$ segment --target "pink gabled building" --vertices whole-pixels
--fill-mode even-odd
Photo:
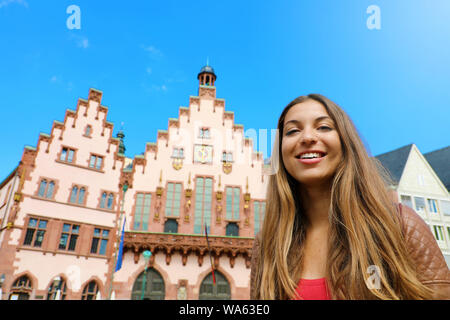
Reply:
[[[79,98],[76,110],[66,110],[64,122],[54,121],[50,134],[41,133],[36,147],[25,147],[20,163],[0,185],[0,277],[4,279],[1,286],[3,299],[106,299],[111,298],[119,299],[249,299],[250,261],[254,235],[260,228],[264,214],[267,177],[262,154],[253,150],[253,140],[245,137],[243,125],[234,124],[234,113],[225,110],[225,101],[216,97],[216,76],[211,66],[204,66],[198,75],[199,85],[198,95],[189,97],[189,107],[179,107],[179,118],[169,118],[167,130],[158,130],[156,143],[147,143],[142,154],[129,158],[125,156],[124,134],[121,130],[113,138],[113,124],[107,121],[107,108],[101,104],[102,92],[91,88],[87,101]],[[122,267],[115,273],[120,236],[124,225]],[[147,250],[153,254],[145,260],[142,253]],[[207,229],[209,246],[204,235]],[[213,285],[212,266],[216,281]]]

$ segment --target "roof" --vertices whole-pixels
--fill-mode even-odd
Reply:
[[[2,189],[15,175],[16,174],[19,167],[18,165],[3,181],[0,181],[0,189]]]
[[[200,71],[200,73],[207,72],[209,73],[213,73],[214,75],[214,70],[211,66],[207,65],[203,67],[202,67]]]
[[[379,160],[385,169],[388,170],[394,182],[398,184],[402,175],[404,169],[413,144],[410,144],[405,146],[383,154],[374,157]]]
[[[198,80],[200,76],[200,75],[204,73],[207,73],[212,74],[217,80],[217,76],[214,71],[214,70],[211,66],[207,65],[203,67],[202,67],[200,71],[197,76]]]
[[[430,152],[424,154],[424,156],[435,172],[446,187],[449,192],[450,190],[450,146]]]

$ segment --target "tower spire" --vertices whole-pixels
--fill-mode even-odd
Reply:
[[[119,154],[124,154],[126,149],[126,148],[124,144],[124,139],[125,135],[123,131],[123,128],[124,122],[121,122],[121,128],[119,132],[118,132],[116,136],[120,139],[119,148]]]
[[[207,65],[203,67],[202,68],[199,73],[197,77],[199,81],[199,85],[202,86],[213,86],[215,85],[215,81],[217,78],[213,68],[209,65],[209,56],[207,59]]]

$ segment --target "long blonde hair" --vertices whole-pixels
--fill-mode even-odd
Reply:
[[[306,233],[306,222],[300,198],[300,185],[286,170],[281,157],[281,145],[285,116],[291,107],[310,99],[320,102],[334,121],[341,140],[342,150],[342,160],[335,173],[331,188],[331,198],[329,211],[330,233],[327,258],[327,280],[333,299],[432,299],[432,291],[419,281],[413,264],[405,246],[396,205],[388,191],[389,176],[379,163],[368,155],[352,121],[342,109],[329,99],[319,94],[298,97],[286,106],[278,121],[278,136],[272,157],[272,164],[277,162],[278,170],[270,177],[268,185],[266,213],[261,232],[261,242],[258,262],[254,271],[256,276],[255,289],[256,299],[288,299],[294,297],[298,279],[302,264],[302,246]],[[379,275],[380,285],[378,289],[370,289],[366,282],[370,276],[368,270],[375,265]]]

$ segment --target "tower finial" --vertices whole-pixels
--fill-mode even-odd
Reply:
[[[206,67],[207,66],[209,66],[209,57],[207,57]]]
[[[121,128],[117,134],[116,135],[120,140],[119,146],[118,150],[119,154],[124,154],[126,149],[125,145],[124,144],[124,139],[125,135],[123,131],[123,128],[124,122],[121,122]]]

